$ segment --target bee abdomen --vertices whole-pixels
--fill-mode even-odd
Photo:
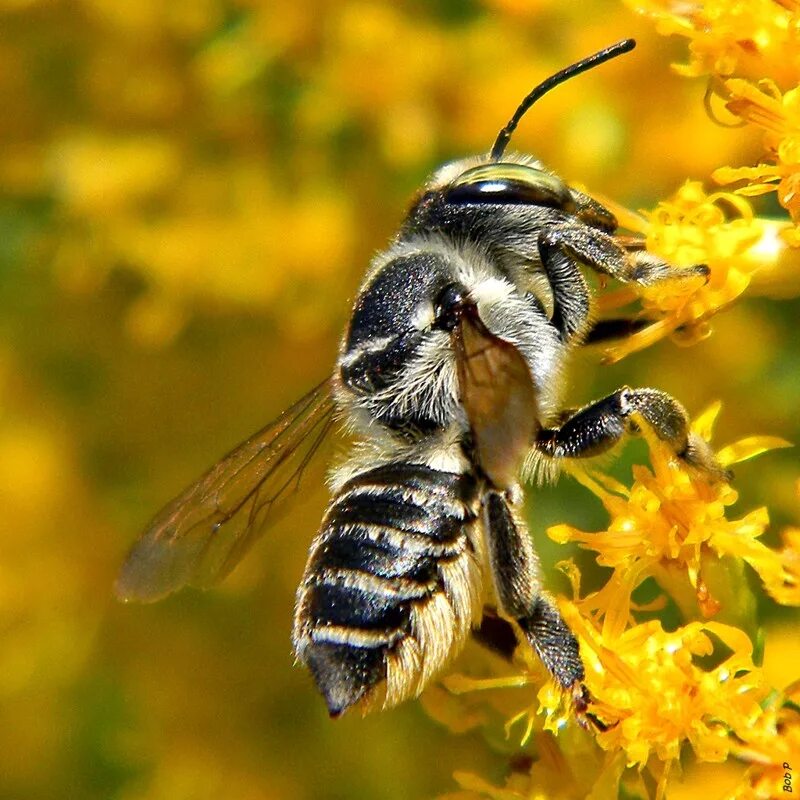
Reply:
[[[419,690],[465,637],[480,605],[480,569],[475,549],[474,534],[476,483],[470,475],[440,472],[421,464],[391,464],[360,474],[346,483],[333,501],[313,546],[298,595],[294,637],[297,658],[308,665],[334,716],[363,699],[368,706],[375,701],[378,687],[384,687],[383,706],[394,705]]]

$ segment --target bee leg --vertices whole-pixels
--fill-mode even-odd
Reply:
[[[623,387],[610,395],[579,410],[557,428],[544,429],[539,432],[535,445],[538,451],[552,458],[577,458],[590,457],[606,452],[621,440],[625,434],[639,434],[640,430],[632,415],[636,412],[646,421],[658,438],[670,446],[675,455],[713,480],[729,480],[732,474],[721,466],[708,443],[697,434],[690,430],[688,414],[679,402],[664,392],[648,388],[634,389]]]
[[[520,644],[515,628],[510,622],[498,615],[496,609],[485,605],[480,626],[472,631],[473,638],[481,645],[507,661],[511,661],[515,652]]]
[[[542,234],[539,241],[539,250],[543,263],[554,258],[554,253],[559,251],[573,264],[584,264],[599,273],[608,275],[624,283],[634,283],[644,286],[649,286],[665,280],[681,280],[698,276],[707,277],[710,271],[706,265],[697,265],[685,268],[679,268],[644,250],[630,252],[610,235],[599,229],[580,224],[565,224],[550,229]]]
[[[633,317],[620,317],[597,320],[588,330],[582,342],[586,345],[594,345],[627,338],[653,324],[654,320],[646,317],[637,318]]]
[[[567,342],[582,335],[589,326],[590,296],[588,286],[572,251],[564,243],[564,234],[569,239],[569,232],[578,226],[567,226],[552,229],[542,234],[538,240],[539,256],[552,290],[553,302],[552,324],[559,331],[562,341]]]
[[[565,623],[554,601],[542,590],[538,569],[538,561],[526,526],[512,508],[505,493],[491,489],[484,497],[484,510],[490,560],[497,599],[504,614],[515,620],[546,668],[560,685],[576,699],[588,696],[583,685],[584,669],[580,656],[578,641]]]
[[[581,221],[590,226],[611,234],[618,228],[618,222],[614,214],[596,200],[574,188],[570,188],[570,194],[575,206],[575,214]]]

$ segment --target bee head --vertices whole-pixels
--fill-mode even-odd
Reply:
[[[553,88],[566,80],[633,49],[636,41],[626,38],[552,75],[533,89],[522,101],[507,124],[501,129],[488,155],[447,163],[435,173],[412,204],[406,223],[420,229],[447,225],[459,207],[482,208],[489,210],[493,208],[515,206],[530,206],[550,208],[570,214],[575,211],[574,195],[563,181],[532,158],[513,154],[505,155],[505,150],[519,122],[536,101]]]

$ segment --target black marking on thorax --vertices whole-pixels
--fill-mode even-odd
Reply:
[[[390,402],[374,397],[402,379],[407,367],[418,357],[419,349],[429,332],[420,328],[416,317],[426,304],[431,306],[441,290],[452,280],[452,269],[445,257],[435,252],[418,251],[408,255],[399,256],[381,267],[360,294],[354,308],[340,365],[341,384],[366,401],[373,418],[408,441],[414,441],[437,430],[442,421],[432,418],[430,409],[420,404],[416,407],[404,408],[401,414]]]
[[[346,339],[346,352],[380,337],[399,337],[413,330],[412,320],[420,302],[427,299],[431,301],[449,280],[447,262],[440,254],[425,252],[419,252],[398,257],[381,267],[358,297],[354,307]]]
[[[364,394],[371,394],[388,386],[415,355],[424,335],[413,322],[422,303],[431,303],[449,279],[449,267],[442,255],[426,252],[418,252],[410,255],[400,256],[382,266],[361,293],[356,301],[346,337],[341,376],[343,383],[354,391]]]

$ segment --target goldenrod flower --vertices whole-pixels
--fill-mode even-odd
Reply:
[[[701,761],[725,760],[732,747],[728,732],[748,729],[761,714],[759,702],[765,692],[761,691],[759,670],[752,664],[752,643],[742,631],[732,626],[711,622],[693,622],[673,632],[665,631],[658,619],[637,625],[618,636],[608,637],[590,622],[573,605],[564,611],[568,622],[581,637],[583,657],[587,665],[587,683],[595,700],[593,705],[609,728],[597,734],[597,742],[606,750],[624,750],[628,766],[645,765],[653,752],[664,763],[678,758],[684,741],[689,741]],[[705,670],[698,665],[696,658],[711,655],[716,648],[708,634],[712,634],[733,652],[713,669]],[[552,706],[544,702],[546,712],[554,719]],[[547,701],[548,690],[539,695]]]
[[[755,195],[776,191],[780,204],[786,208],[795,224],[800,223],[800,89],[795,88],[782,95],[773,81],[761,81],[758,86],[741,79],[731,79],[723,83],[727,98],[726,108],[735,115],[764,129],[764,146],[770,163],[762,163],[755,167],[723,167],[716,170],[712,176],[720,183],[727,184],[742,180],[747,182],[745,186],[736,190],[739,195]],[[791,234],[785,234],[792,245],[800,244],[796,228]]]
[[[749,765],[734,800],[770,799],[778,795],[776,787],[782,787],[788,763],[794,773],[800,752],[800,712],[797,707],[800,696],[800,683],[796,683],[781,692],[772,692],[762,703],[763,713],[756,718],[751,726],[736,731],[730,752],[738,760]]]
[[[800,97],[797,86],[800,79],[800,4],[795,0],[757,0],[750,2],[723,0],[699,4],[656,1],[633,3],[637,8],[655,18],[661,33],[683,35],[689,39],[691,59],[689,65],[673,65],[676,71],[687,76],[708,75],[715,76],[708,88],[725,98],[727,110],[742,121],[757,125],[766,131],[764,139],[767,161],[754,167],[720,167],[712,175],[722,185],[742,180],[747,182],[737,193],[751,196],[777,190],[779,201],[789,212],[796,225],[800,219]],[[800,238],[795,230],[783,233],[786,241],[794,245],[800,244]],[[780,86],[794,87],[782,94]]]
[[[601,312],[613,311],[639,298],[641,306],[640,317],[654,321],[638,332],[606,350],[604,359],[610,364],[673,333],[683,343],[690,343],[706,336],[709,331],[708,322],[713,315],[727,307],[743,294],[757,271],[779,262],[787,248],[778,235],[787,225],[756,217],[747,199],[730,192],[707,193],[699,182],[687,181],[671,199],[663,201],[650,213],[636,214],[609,202],[622,226],[644,236],[648,250],[677,265],[707,264],[710,271],[707,281],[700,278],[662,282],[653,286],[625,287],[599,297],[598,307]]]
[[[675,71],[688,76],[709,74],[723,76],[754,73],[758,76],[766,74],[788,81],[796,82],[800,76],[800,57],[797,22],[800,5],[796,0],[712,0],[704,2],[679,2],[675,0],[629,0],[629,5],[655,19],[658,31],[665,35],[680,35],[689,39],[690,62],[686,65],[673,65]]]
[[[649,444],[651,467],[636,466],[630,488],[592,469],[570,469],[573,475],[601,499],[611,519],[607,530],[587,533],[565,524],[550,527],[548,535],[560,542],[573,541],[597,553],[597,563],[613,570],[602,589],[581,597],[579,569],[570,561],[561,565],[572,582],[574,599],[559,603],[564,619],[580,641],[593,717],[605,726],[593,736],[606,757],[587,745],[588,738],[567,723],[572,714],[567,697],[521,647],[519,667],[508,674],[482,679],[453,674],[443,682],[452,694],[474,696],[471,704],[445,711],[441,696],[428,704],[438,718],[457,731],[488,724],[490,718],[476,713],[474,695],[479,692],[496,712],[506,713],[506,736],[518,735],[522,746],[532,743],[538,757],[499,788],[472,774],[455,775],[464,792],[453,798],[550,798],[587,797],[598,782],[612,798],[631,768],[648,771],[660,799],[688,744],[699,762],[721,762],[733,757],[752,766],[742,775],[741,798],[775,778],[775,765],[789,759],[788,745],[775,746],[787,725],[797,722],[771,692],[753,657],[753,644],[746,633],[733,625],[710,621],[691,621],[698,609],[707,618],[721,609],[704,577],[707,570],[716,576],[719,564],[739,558],[753,567],[774,599],[782,603],[800,605],[800,529],[784,531],[784,549],[775,552],[757,540],[770,523],[766,509],[758,508],[737,519],[728,519],[728,510],[739,496],[729,483],[712,482],[685,465],[639,421]],[[631,601],[633,590],[650,575],[672,596],[689,622],[673,631],[665,630],[660,620],[638,622],[636,613],[647,610]],[[788,443],[773,437],[747,437],[719,450],[718,459],[726,467]],[[719,404],[697,417],[692,429],[709,440]],[[497,697],[538,688],[537,696],[520,699],[516,713]]]
[[[606,793],[591,797],[615,797],[627,768],[649,772],[658,786],[656,797],[663,797],[669,775],[680,770],[677,763],[687,743],[699,762],[721,762],[732,756],[754,766],[742,777],[744,786],[774,777],[774,767],[790,757],[794,739],[778,746],[779,731],[783,732],[787,715],[765,685],[760,669],[753,664],[753,647],[748,637],[738,628],[714,622],[692,622],[670,633],[656,620],[637,625],[612,638],[582,613],[581,601],[561,603],[565,619],[580,640],[587,671],[586,683],[593,697],[592,711],[608,726],[593,736],[606,755],[603,759],[591,747],[589,734],[565,726],[567,716],[563,695],[549,680],[539,689],[537,701],[510,717],[505,728],[508,736],[522,723],[522,744],[532,741],[537,755],[522,773],[513,773],[504,788],[499,788],[472,774],[456,773],[458,784],[471,792],[457,797],[486,797],[494,799],[584,797],[600,785]],[[517,675],[483,681],[453,675],[445,684],[458,694],[521,688],[541,684],[541,671],[526,665]],[[711,668],[703,666],[703,659],[714,656],[717,663]]]
[[[724,482],[712,483],[675,458],[669,448],[650,434],[643,425],[650,448],[651,468],[639,465],[633,467],[633,486],[629,488],[582,469],[571,469],[576,478],[598,496],[612,519],[606,531],[584,532],[564,523],[550,528],[547,533],[559,543],[573,542],[598,553],[597,563],[615,570],[611,578],[590,602],[592,611],[604,617],[603,636],[614,638],[622,634],[630,619],[630,594],[646,578],[652,576],[684,607],[687,587],[691,586],[703,615],[712,617],[719,608],[702,574],[711,561],[730,556],[743,559],[756,571],[770,594],[781,603],[800,604],[800,583],[794,558],[797,535],[788,534],[786,551],[778,554],[758,541],[770,522],[766,508],[758,508],[737,519],[729,519],[725,511],[739,499],[734,487]],[[771,449],[788,445],[775,437],[751,437],[724,448],[717,456],[724,467]],[[692,427],[704,438],[709,438],[718,404],[699,417]]]

